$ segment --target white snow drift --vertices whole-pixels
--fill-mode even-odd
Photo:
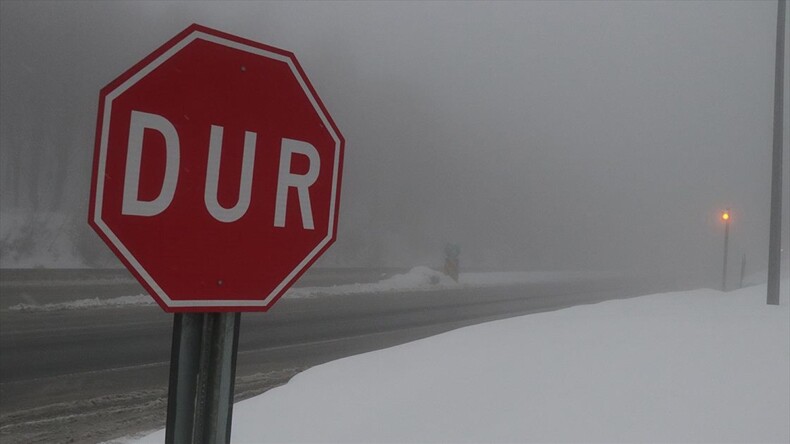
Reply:
[[[781,307],[765,305],[765,285],[726,293],[708,290],[660,294],[578,307],[473,326],[404,345],[342,359],[307,370],[283,386],[234,405],[233,442],[564,442],[790,442],[790,311],[787,282],[783,283]],[[164,432],[160,430],[138,442],[163,442]]]

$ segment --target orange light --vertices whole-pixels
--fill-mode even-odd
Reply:
[[[724,212],[721,217],[723,219],[721,220],[728,221],[730,218],[730,214],[728,212]]]

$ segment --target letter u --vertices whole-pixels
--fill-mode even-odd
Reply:
[[[224,130],[222,126],[212,125],[211,127],[204,199],[207,210],[217,221],[228,223],[236,221],[244,215],[249,207],[251,196],[252,178],[255,156],[257,133],[245,131],[244,144],[238,201],[233,207],[227,208],[220,205],[218,201],[218,187],[223,135]]]

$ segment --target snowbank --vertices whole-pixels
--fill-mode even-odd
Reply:
[[[23,303],[12,305],[7,308],[8,311],[19,311],[30,312],[70,310],[79,310],[89,308],[101,308],[131,306],[138,306],[155,305],[155,301],[148,294],[142,294],[133,296],[123,296],[103,299],[97,298],[91,298],[59,303],[37,304],[27,304]]]
[[[412,268],[409,272],[393,276],[375,283],[359,283],[339,285],[324,287],[309,287],[291,288],[284,297],[291,298],[309,298],[321,296],[344,295],[368,293],[382,293],[400,291],[425,291],[435,289],[460,287],[460,285],[444,274],[427,267],[420,266]]]
[[[783,283],[781,307],[765,305],[765,285],[726,293],[710,290],[661,294],[578,307],[473,326],[412,343],[334,361],[302,372],[286,385],[234,405],[233,441],[244,443],[275,442],[786,442],[790,441],[790,310],[787,281]],[[163,442],[164,431],[159,431],[138,442]]]
[[[384,280],[374,283],[360,283],[340,285],[325,287],[308,287],[294,288],[288,291],[285,297],[292,298],[307,298],[323,296],[414,291],[428,291],[442,289],[481,287],[513,285],[546,282],[560,282],[583,278],[595,277],[601,275],[585,272],[478,272],[460,273],[458,283],[443,273],[424,266],[418,266],[403,274],[396,275]]]

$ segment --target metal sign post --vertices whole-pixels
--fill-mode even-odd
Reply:
[[[784,42],[786,5],[785,0],[779,0],[777,8],[776,50],[775,57],[775,84],[772,162],[771,198],[770,215],[768,272],[767,291],[767,305],[779,305],[780,301],[779,291],[780,291],[781,266],[782,180],[783,121],[784,73]]]
[[[722,291],[726,291],[727,262],[728,252],[728,244],[730,221],[730,209],[727,209],[725,213],[722,214],[722,219],[725,225],[724,244],[722,283],[721,287]]]
[[[175,313],[174,318],[171,351],[171,358],[166,427],[166,443],[192,443],[196,386],[199,363],[203,320],[204,315],[200,313]]]
[[[240,312],[230,313],[178,313],[174,315],[173,336],[166,430],[166,444],[192,443],[197,444],[210,443],[225,444],[230,442],[232,411],[240,319]]]

